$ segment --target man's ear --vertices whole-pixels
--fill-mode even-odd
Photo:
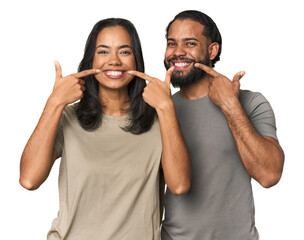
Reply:
[[[208,50],[210,60],[212,60],[217,56],[219,49],[219,44],[216,42],[214,42],[209,45]]]

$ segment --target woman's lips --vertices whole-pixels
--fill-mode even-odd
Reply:
[[[106,70],[102,72],[109,78],[113,79],[117,79],[121,78],[126,75],[127,71],[119,70]]]

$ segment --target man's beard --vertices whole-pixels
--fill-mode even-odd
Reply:
[[[182,71],[174,71],[171,77],[171,82],[173,86],[173,87],[177,87],[181,88],[186,87],[192,84],[197,82],[201,79],[206,75],[206,72],[200,69],[193,66],[189,73],[186,75],[182,75]],[[194,65],[195,61],[194,60],[186,58],[180,57],[181,58],[176,57],[178,58],[172,58],[168,61],[169,63],[168,65],[164,59],[164,63],[165,67],[168,70],[170,67],[170,62],[173,60],[183,60],[192,61]],[[201,63],[205,65],[209,66],[210,62],[209,56],[208,52],[203,60],[197,61],[197,63]]]

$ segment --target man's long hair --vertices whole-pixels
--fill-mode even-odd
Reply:
[[[122,26],[129,34],[131,39],[132,47],[135,59],[137,71],[144,72],[144,64],[140,40],[134,25],[128,20],[117,18],[111,18],[103,20],[96,23],[88,37],[86,44],[83,58],[80,62],[78,72],[92,68],[96,45],[97,34],[103,29],[107,27]],[[142,94],[146,84],[145,80],[135,76],[128,86],[128,91],[130,104],[130,108],[125,111],[130,113],[129,124],[122,129],[128,131],[134,134],[140,134],[149,130],[153,124],[156,116],[156,111],[143,100]],[[85,81],[85,85],[86,89],[83,97],[80,101],[76,112],[78,120],[83,128],[88,131],[96,130],[102,123],[102,107],[99,95],[99,84],[94,75],[90,75],[83,78]]]

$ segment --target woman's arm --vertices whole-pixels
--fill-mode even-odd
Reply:
[[[156,110],[159,118],[163,149],[162,158],[162,165],[166,182],[170,190],[174,194],[184,194],[190,189],[191,175],[190,158],[180,130],[178,122],[176,116],[174,105],[172,101],[162,108]]]
[[[58,157],[58,155],[54,147],[54,143],[58,126],[63,109],[68,104],[74,102],[83,96],[84,87],[85,81],[79,78],[96,73],[96,70],[91,69],[62,78],[61,67],[58,62],[55,62],[56,74],[56,78],[53,91],[48,99],[42,114],[36,127],[26,145],[21,158],[20,167],[20,184],[25,188],[29,190],[35,190],[45,181],[48,176],[53,164]]]
[[[35,190],[45,181],[48,176],[53,164],[57,158],[58,154],[53,148],[55,137],[61,114],[63,110],[64,106],[57,104],[54,98],[50,96],[47,102],[43,112],[37,125],[26,145],[21,158],[20,167],[20,177],[19,181],[21,185],[25,188],[29,190]]]
[[[190,189],[191,179],[191,166],[189,154],[184,141],[177,119],[173,102],[171,96],[170,83],[173,67],[167,71],[165,81],[163,82],[157,78],[153,78],[143,73],[135,71],[130,71],[129,73],[145,79],[149,82],[143,93],[143,98],[148,104],[156,109],[158,115],[160,126],[163,150],[162,157],[162,166],[166,183],[168,187],[173,194],[184,194]]]

